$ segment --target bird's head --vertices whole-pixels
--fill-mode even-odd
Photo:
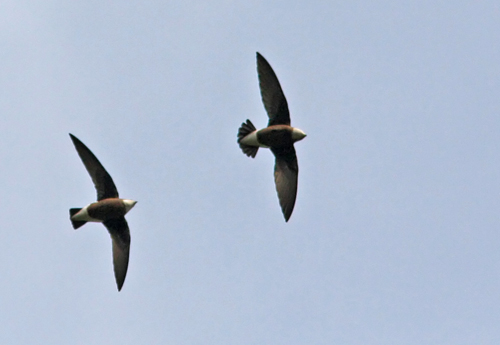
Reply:
[[[293,128],[292,133],[292,138],[293,142],[299,141],[306,137],[306,134],[301,130],[297,128]]]
[[[122,199],[123,202],[125,206],[126,212],[127,213],[134,207],[137,202],[137,201],[132,200],[128,199]]]

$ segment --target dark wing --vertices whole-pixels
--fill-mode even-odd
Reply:
[[[116,198],[119,196],[115,185],[111,177],[95,156],[80,140],[71,134],[69,134],[79,155],[92,179],[97,192],[97,201],[108,198]]]
[[[288,221],[292,213],[296,199],[298,179],[298,164],[295,150],[293,144],[292,146],[281,148],[271,148],[272,151],[276,158],[274,175],[276,188],[282,211],[286,221]]]
[[[130,246],[130,234],[127,222],[124,217],[108,220],[103,223],[110,233],[112,240],[113,261],[115,277],[118,289],[120,291],[123,285],[126,275],[128,267]]]
[[[287,102],[278,80],[272,68],[265,58],[257,52],[257,68],[261,93],[262,98],[264,105],[269,117],[269,122],[268,126],[280,124],[290,125],[290,117]]]

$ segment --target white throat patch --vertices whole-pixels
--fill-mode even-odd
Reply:
[[[292,139],[295,143],[295,141],[299,141],[306,137],[306,134],[301,130],[297,128],[293,128],[292,135]]]
[[[128,199],[122,199],[123,202],[125,206],[126,212],[124,213],[127,213],[134,207],[137,202],[137,201],[132,200]]]

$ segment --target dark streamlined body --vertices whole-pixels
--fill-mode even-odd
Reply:
[[[126,275],[128,266],[130,245],[130,234],[127,222],[124,217],[127,212],[136,204],[136,201],[125,199],[120,199],[116,188],[111,177],[104,168],[92,152],[76,137],[71,134],[69,134],[79,155],[87,170],[91,177],[97,191],[97,202],[92,203],[83,208],[74,208],[70,209],[70,219],[74,228],[77,229],[87,222],[102,222],[109,232],[112,240],[113,261],[115,277],[119,292],[123,285]]]
[[[257,68],[262,99],[269,118],[268,127],[257,131],[249,119],[240,126],[238,133],[238,143],[243,152],[248,156],[254,158],[257,153],[259,147],[270,148],[275,157],[275,169],[274,174],[277,193],[285,220],[288,221],[292,213],[296,199],[298,175],[298,166],[294,143],[304,138],[306,134],[299,129],[291,126],[289,111],[287,102],[278,80],[272,68],[262,55],[257,52]]]

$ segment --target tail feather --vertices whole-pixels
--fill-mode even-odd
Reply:
[[[238,136],[238,142],[239,146],[243,152],[245,154],[250,157],[254,158],[257,154],[258,148],[257,146],[251,146],[243,144],[240,141],[244,138],[249,134],[257,130],[250,120],[247,119],[246,123],[242,123],[241,127],[239,128],[237,138]]]
[[[74,215],[79,212],[82,208],[71,208],[70,211],[70,218],[72,225],[75,230],[82,226],[87,222],[85,221],[75,221],[71,219],[73,215]]]

